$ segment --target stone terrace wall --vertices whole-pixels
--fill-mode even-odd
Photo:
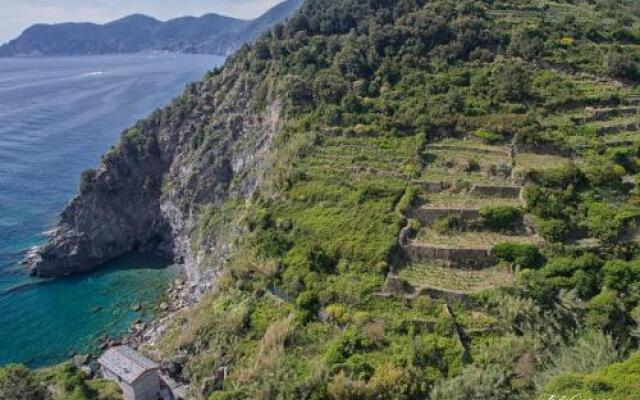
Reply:
[[[501,186],[479,185],[473,185],[470,192],[472,195],[489,197],[507,199],[516,199],[520,198],[522,187],[520,186]]]
[[[406,254],[412,262],[422,262],[439,261],[447,265],[454,267],[477,269],[487,268],[495,264],[496,260],[491,254],[490,250],[486,249],[463,249],[440,247],[412,243],[402,247]]]
[[[448,215],[454,215],[464,219],[473,219],[480,218],[479,209],[468,208],[470,209],[456,208],[425,208],[423,207],[410,210],[407,214],[411,218],[417,219],[422,224],[426,226],[431,224],[439,218]]]

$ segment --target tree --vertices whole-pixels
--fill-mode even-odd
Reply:
[[[521,101],[528,97],[530,93],[531,79],[531,74],[521,63],[513,62],[507,62],[498,64],[493,68],[490,81],[493,96],[496,101]]]
[[[314,82],[314,94],[316,98],[324,102],[337,104],[347,92],[349,89],[349,84],[342,76],[335,72],[330,70],[326,70],[320,73],[319,73]]]
[[[530,61],[535,59],[541,56],[544,50],[544,33],[539,28],[527,26],[517,30],[513,33],[510,45],[509,46],[509,51],[514,55]]]

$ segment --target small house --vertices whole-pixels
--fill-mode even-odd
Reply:
[[[157,400],[161,398],[160,394],[161,390],[160,384],[159,365],[127,346],[118,346],[109,349],[99,357],[98,362],[100,366],[100,370],[104,378],[117,382],[121,388],[123,392],[125,400]]]

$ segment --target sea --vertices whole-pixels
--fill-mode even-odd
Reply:
[[[61,362],[76,354],[97,353],[100,340],[106,336],[117,337],[127,332],[134,321],[151,319],[163,294],[179,272],[178,268],[150,255],[132,254],[113,261],[94,272],[63,279],[47,280],[32,278],[20,262],[28,248],[45,242],[44,232],[53,227],[60,212],[76,193],[79,174],[85,169],[96,166],[101,155],[117,142],[122,131],[181,93],[187,83],[201,78],[205,72],[223,63],[225,58],[209,55],[158,54],[145,54],[44,58],[0,58],[0,366],[12,363],[22,363],[32,367],[43,367]]]

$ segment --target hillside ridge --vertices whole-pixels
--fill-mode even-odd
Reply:
[[[189,16],[176,18],[163,22],[147,15],[133,14],[105,24],[83,23],[37,24],[28,28],[18,37],[0,47],[0,57],[31,56],[58,56],[91,55],[153,51],[165,51],[204,54],[214,54],[227,56],[244,44],[251,41],[274,24],[285,19],[294,12],[300,4],[300,0],[285,0],[254,20],[245,20],[212,13],[196,17]]]

